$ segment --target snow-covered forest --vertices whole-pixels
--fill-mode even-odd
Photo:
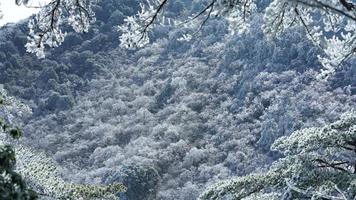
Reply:
[[[69,25],[63,25],[63,31],[68,31],[62,44],[55,48],[46,48],[44,59],[28,52],[28,42],[33,36],[27,20],[14,24],[8,24],[0,28],[0,120],[1,145],[12,144],[16,152],[0,147],[0,199],[112,199],[131,200],[256,199],[327,199],[354,200],[356,196],[356,67],[355,50],[334,69],[327,68],[331,62],[323,60],[333,50],[325,51],[312,40],[304,26],[292,26],[271,39],[267,37],[263,28],[265,20],[263,11],[272,1],[256,1],[256,14],[249,16],[249,31],[239,34],[231,34],[231,24],[224,16],[210,17],[193,35],[186,35],[187,31],[197,29],[191,26],[176,26],[157,23],[147,34],[149,42],[137,48],[125,48],[117,27],[127,23],[127,16],[135,16],[142,8],[137,0],[100,0],[91,8],[96,17],[85,34],[72,31]],[[177,0],[166,5],[164,13],[171,18],[200,10],[199,3],[204,0],[191,1]],[[7,173],[23,177],[14,189],[9,186]],[[356,20],[348,27],[352,38],[351,44],[355,44]],[[3,134],[7,132],[16,139],[21,132],[22,138],[15,140]],[[5,167],[8,157],[16,155],[16,165],[13,157]],[[319,78],[327,70],[328,78]],[[17,194],[6,196],[8,190]],[[24,191],[19,195],[19,184]],[[343,34],[341,27],[336,34]],[[96,193],[103,194],[100,198]]]

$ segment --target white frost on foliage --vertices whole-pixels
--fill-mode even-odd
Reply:
[[[356,39],[355,32],[356,28],[354,11],[349,11],[339,4],[341,3],[337,0],[308,1],[304,0],[273,0],[265,10],[264,16],[265,24],[263,27],[265,33],[268,38],[274,38],[287,29],[296,26],[303,26],[306,30],[307,37],[317,46],[324,50],[324,54],[319,56],[320,63],[324,66],[320,76],[324,78],[334,73],[337,68],[348,58],[354,55],[356,47]],[[183,33],[178,41],[190,41],[205,23],[208,18],[215,17],[223,17],[227,20],[230,33],[239,35],[248,33],[252,16],[257,13],[256,1],[252,0],[236,1],[215,0],[207,3],[201,12],[194,13],[185,19],[182,17],[168,20],[164,13],[156,13],[158,6],[164,1],[158,0],[149,0],[141,4],[141,11],[134,16],[127,17],[124,24],[119,26],[119,30],[123,33],[120,37],[121,46],[128,48],[141,47],[150,42],[148,34],[156,25],[165,26],[173,25],[184,27],[189,30],[193,30],[193,33]],[[317,16],[321,16],[319,20]]]
[[[57,164],[50,158],[45,154],[19,144],[15,145],[17,165],[17,170],[26,180],[30,181],[30,185],[40,192],[46,196],[56,199],[103,199],[118,200],[119,198],[115,196],[115,193],[125,191],[126,188],[122,184],[100,185],[89,185],[79,184],[68,182],[61,178],[60,173],[59,175]]]
[[[138,47],[142,47],[147,44],[149,43],[148,30],[149,32],[152,28],[151,24],[150,26],[149,24],[149,20],[155,15],[156,10],[156,6],[152,5],[148,0],[147,3],[140,3],[141,11],[139,12],[134,16],[130,16],[125,19],[124,20],[124,24],[119,26],[118,27],[118,31],[121,32],[119,39],[121,43],[120,46],[126,48],[130,49]]]
[[[318,56],[321,63],[324,67],[324,68],[319,76],[319,78],[323,78],[329,76],[329,75],[334,73],[337,67],[341,65],[343,61],[354,54],[356,46],[356,38],[355,31],[351,32],[349,32],[346,34],[341,33],[339,37],[335,35],[331,38],[329,39],[325,38],[326,42],[325,48],[324,53],[325,51],[325,56]]]
[[[168,17],[160,12],[157,12],[159,7],[163,1],[161,0],[146,0],[145,2],[140,4],[141,10],[134,16],[130,16],[125,19],[125,23],[119,26],[119,31],[123,33],[120,37],[121,46],[127,48],[141,47],[149,43],[149,38],[148,33],[153,30],[154,26],[158,25],[163,26],[169,26],[184,27],[193,31],[184,34],[177,40],[182,41],[190,41],[205,22],[212,16],[217,17],[221,16],[226,18],[226,19],[229,24],[229,30],[233,33],[241,34],[247,32],[249,28],[250,17],[256,12],[256,5],[255,1],[247,0],[243,2],[235,2],[220,0],[212,1],[204,12],[200,13],[194,13],[185,19],[184,17],[174,18]]]
[[[287,29],[294,26],[303,26],[309,39],[316,45],[324,50],[324,54],[319,56],[319,60],[324,67],[320,77],[327,77],[331,74],[348,58],[355,54],[356,44],[355,8],[347,9],[339,0],[273,0],[264,11],[264,18],[265,24],[263,27],[264,31],[269,38],[277,36],[282,32]],[[141,10],[133,16],[128,16],[122,25],[118,26],[118,30],[121,34],[119,38],[121,47],[132,49],[138,47],[142,47],[150,42],[149,34],[156,25],[165,26],[185,27],[188,33],[183,33],[178,41],[190,41],[210,17],[223,17],[229,24],[228,29],[233,34],[243,34],[248,32],[250,28],[251,17],[257,14],[257,0],[230,1],[222,0],[217,0],[201,2],[202,9],[185,17],[181,16],[172,18],[163,12],[165,8],[171,1],[167,0],[146,0],[140,3]],[[73,27],[76,32],[87,32],[91,23],[95,21],[94,13],[91,8],[94,1],[82,0],[54,0],[42,8],[35,18],[30,20],[29,25],[30,31],[26,47],[28,52],[34,53],[40,58],[44,57],[45,46],[52,47],[56,47],[63,42],[66,34],[62,32],[62,27],[67,24]]]
[[[268,199],[285,199],[288,197],[295,199],[294,195],[290,196],[291,192],[298,194],[302,197],[311,197],[311,199],[355,199],[355,187],[354,183],[355,177],[355,160],[356,112],[352,110],[341,116],[340,120],[320,128],[309,128],[296,131],[289,136],[284,136],[276,140],[272,147],[273,150],[276,150],[286,156],[275,161],[267,172],[252,174],[223,181],[209,187],[199,198],[200,200],[237,199],[249,200]]]
[[[80,0],[63,0],[61,1],[55,0],[42,7],[35,17],[29,21],[28,26],[29,30],[28,41],[25,46],[28,52],[35,53],[38,58],[45,58],[45,53],[44,51],[46,46],[52,48],[57,47],[62,44],[66,35],[63,31],[63,27],[68,24],[73,28],[75,32],[88,32],[90,24],[95,21],[94,13],[91,8],[92,8],[92,1]]]
[[[356,29],[355,18],[355,10],[349,11],[340,5],[340,1],[336,0],[325,0],[317,1],[295,0],[291,1],[285,0],[275,0],[267,7],[265,14],[265,22],[264,31],[269,38],[274,37],[285,30],[293,26],[302,26],[306,29],[306,33],[308,37],[315,45],[320,47],[324,51],[324,55],[319,55],[319,60],[324,68],[318,78],[326,78],[334,73],[337,68],[347,59],[355,54],[356,44],[356,37],[355,33]],[[320,15],[320,19],[316,17]],[[341,14],[342,12],[346,14]]]

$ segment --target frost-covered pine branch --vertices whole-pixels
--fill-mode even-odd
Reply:
[[[17,171],[36,188],[40,195],[57,199],[94,199],[98,198],[103,199],[117,199],[119,198],[115,195],[119,192],[123,192],[127,189],[122,184],[100,185],[95,185],[77,184],[68,182],[62,179],[59,173],[58,174],[56,163],[51,159],[43,153],[34,150],[19,144],[15,146],[17,165]]]
[[[350,200],[356,198],[356,132],[356,111],[352,111],[343,115],[341,119],[329,125],[319,128],[310,128],[297,131],[288,136],[284,136],[280,138],[273,144],[272,149],[281,152],[285,157],[280,159],[273,163],[269,171],[262,173],[258,173],[221,182],[208,188],[200,197],[200,199],[222,199],[226,198],[231,199],[256,199],[266,196],[271,196],[272,199],[297,199],[301,198],[316,199],[345,199]]]

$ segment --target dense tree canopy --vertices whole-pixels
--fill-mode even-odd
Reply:
[[[266,172],[272,162],[282,157],[283,152],[271,151],[270,147],[279,138],[310,127],[323,127],[337,120],[341,114],[354,108],[356,104],[356,78],[355,59],[350,59],[326,82],[320,82],[316,78],[322,68],[318,59],[323,53],[307,36],[303,27],[297,26],[287,29],[272,40],[267,39],[261,27],[265,24],[263,12],[270,2],[257,5],[257,13],[250,15],[249,34],[231,34],[231,23],[221,16],[216,18],[212,15],[202,27],[179,26],[157,23],[149,29],[150,43],[135,50],[121,48],[116,29],[123,25],[127,16],[134,16],[141,8],[136,0],[103,0],[92,6],[96,18],[86,34],[71,32],[71,27],[63,25],[63,32],[67,32],[66,38],[58,48],[47,48],[45,59],[39,59],[27,53],[24,47],[27,41],[28,27],[23,23],[0,27],[0,81],[11,94],[22,100],[32,108],[34,114],[26,119],[23,127],[25,139],[20,144],[29,149],[39,149],[52,158],[44,161],[51,166],[55,163],[61,182],[87,183],[107,185],[122,181],[128,187],[127,192],[118,194],[123,200],[150,199],[181,200],[196,199],[209,185],[238,176],[244,177],[251,173]],[[203,5],[199,1],[167,1],[161,14],[171,18],[190,16],[201,10]],[[283,193],[283,189],[276,187],[275,193],[269,194],[264,190],[260,193],[262,199]],[[288,183],[294,188],[305,192],[302,182],[292,179]],[[187,43],[181,36],[196,32]],[[35,177],[39,183],[49,184],[46,179]],[[41,192],[47,189],[34,184]],[[329,195],[340,195],[334,189]],[[337,185],[344,194],[345,187]],[[42,159],[44,154],[39,154],[38,158]],[[343,155],[335,154],[336,159]],[[287,181],[282,186],[287,187]]]
[[[123,182],[149,192],[142,194],[132,188],[119,196],[142,199],[153,197],[170,200],[196,198],[205,187],[219,180],[247,174],[263,166],[267,166],[279,156],[269,150],[272,143],[278,138],[301,128],[320,126],[332,122],[344,112],[355,106],[355,71],[352,60],[326,82],[318,82],[315,78],[320,67],[317,56],[320,52],[305,36],[302,29],[297,27],[282,34],[274,40],[266,40],[260,27],[263,23],[260,14],[251,20],[251,34],[238,36],[229,34],[229,25],[213,18],[202,27],[201,40],[181,41],[177,40],[186,29],[182,27],[177,29],[155,28],[152,35],[152,43],[136,51],[121,49],[116,39],[115,26],[123,22],[126,16],[135,13],[138,8],[132,9],[136,1],[104,0],[95,9],[97,20],[87,34],[69,33],[62,46],[49,50],[45,59],[40,60],[26,53],[23,46],[26,42],[26,25],[19,24],[2,28],[0,40],[0,59],[1,81],[11,93],[31,104],[34,115],[29,119],[24,127],[26,145],[43,150],[57,161],[64,169],[59,168],[65,178],[76,182],[103,183]]]

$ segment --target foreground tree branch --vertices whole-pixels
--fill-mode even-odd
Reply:
[[[297,131],[288,136],[284,136],[280,138],[272,145],[272,149],[281,152],[285,157],[280,159],[273,163],[271,169],[264,173],[257,173],[221,182],[208,188],[200,197],[200,199],[215,200],[227,198],[234,199],[267,199],[266,196],[270,194],[268,199],[285,199],[282,197],[287,197],[291,199],[302,199],[306,198],[317,199],[340,200],[351,200],[356,198],[356,174],[351,172],[356,169],[354,165],[356,154],[353,150],[341,150],[340,145],[348,144],[356,138],[356,133],[354,129],[356,122],[356,112],[352,111],[343,115],[340,120],[320,128],[310,128]],[[344,157],[340,155],[347,155],[348,160],[340,161]],[[332,153],[340,151],[340,154]]]
[[[298,26],[303,26],[306,31],[306,35],[314,44],[325,52],[319,56],[319,61],[324,67],[320,74],[319,78],[326,78],[332,74],[349,59],[354,57],[356,46],[356,7],[354,1],[344,0],[273,0],[262,12],[264,16],[264,24],[263,29],[267,38],[273,39],[286,30]],[[251,0],[207,0],[194,3],[201,7],[201,10],[188,16],[179,16],[172,19],[165,14],[165,10],[172,1],[168,0],[146,0],[140,3],[141,9],[136,15],[127,17],[119,27],[121,47],[132,49],[142,47],[150,42],[150,32],[154,30],[155,26],[185,27],[187,31],[177,40],[184,40],[188,41],[195,38],[197,32],[201,31],[203,26],[212,18],[223,20],[229,24],[229,30],[232,34],[241,35],[249,32],[250,23],[253,17],[259,14],[257,8],[260,2]],[[92,10],[94,0],[52,0],[46,5],[42,7],[40,12],[29,23],[29,39],[26,47],[28,52],[35,53],[40,58],[45,57],[45,47],[57,47],[64,41],[66,34],[62,29],[67,23],[77,32],[87,32],[90,26],[95,20],[94,14]],[[17,5],[28,5],[30,0],[14,0]],[[312,16],[321,16],[321,20],[316,21]]]

